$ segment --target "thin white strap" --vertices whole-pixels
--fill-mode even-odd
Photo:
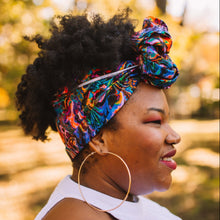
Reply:
[[[123,72],[128,70],[133,69],[139,65],[135,65],[130,67],[129,67],[125,69],[124,69],[114,72],[101,76],[98,77],[85,82],[80,84],[79,86],[78,84],[78,88],[79,88],[92,83],[100,80],[106,78],[112,77],[117,75]]]

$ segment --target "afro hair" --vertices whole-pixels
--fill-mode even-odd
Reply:
[[[91,68],[99,68],[104,71],[109,70],[114,71],[121,62],[127,60],[135,60],[137,56],[132,44],[131,37],[134,32],[135,25],[133,20],[129,18],[130,10],[125,9],[106,21],[98,14],[89,19],[87,14],[75,16],[72,15],[58,16],[58,24],[53,19],[50,30],[51,34],[49,40],[40,35],[32,37],[25,37],[27,40],[36,42],[40,50],[37,57],[32,64],[28,65],[26,72],[22,77],[17,89],[16,96],[16,103],[17,109],[21,112],[20,117],[22,126],[26,134],[32,135],[34,139],[43,141],[47,139],[46,131],[49,126],[56,132],[56,114],[53,108],[52,103],[54,96],[58,90],[64,87],[73,88],[77,86]]]

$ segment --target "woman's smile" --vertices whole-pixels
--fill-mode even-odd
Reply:
[[[176,149],[172,150],[163,156],[161,157],[159,161],[164,164],[168,167],[173,170],[175,170],[177,166],[176,162],[172,159],[172,155],[173,157],[176,153],[176,150],[174,150]]]

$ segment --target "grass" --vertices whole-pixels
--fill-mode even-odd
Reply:
[[[29,220],[33,219],[46,202],[49,196],[58,182],[65,176],[71,173],[71,164],[64,150],[64,148],[57,134],[51,133],[51,141],[44,143],[34,141],[29,137],[25,137],[19,128],[14,125],[0,125],[0,197],[5,199],[0,199],[0,219],[9,220]],[[191,120],[187,121],[177,121],[173,122],[173,126],[182,136],[182,143],[177,147],[178,153],[175,159],[178,164],[178,168],[173,174],[173,186],[166,192],[161,193],[157,192],[152,193],[149,197],[160,204],[166,207],[172,212],[186,220],[204,219],[209,220],[215,220],[219,219],[219,166],[218,159],[219,155],[218,150],[219,143],[218,130],[218,121],[202,121]]]

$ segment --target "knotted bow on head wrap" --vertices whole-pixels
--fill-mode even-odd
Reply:
[[[66,151],[72,160],[88,143],[100,130],[122,107],[132,94],[137,87],[139,82],[141,81],[159,88],[169,88],[176,80],[179,74],[177,68],[168,55],[172,43],[171,36],[169,35],[167,25],[161,20],[153,17],[149,17],[144,20],[143,29],[132,36],[132,39],[140,56],[137,57],[137,61],[126,61],[120,64],[116,72],[107,71],[104,73],[97,69],[91,69],[77,88],[70,92],[66,87],[62,92],[58,92],[54,101],[53,105],[57,114],[57,125],[58,131],[66,147]]]

